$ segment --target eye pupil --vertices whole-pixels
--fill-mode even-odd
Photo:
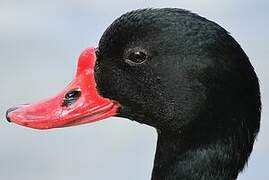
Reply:
[[[145,61],[147,57],[147,56],[144,52],[140,51],[135,51],[137,52],[130,53],[129,58],[128,56],[128,60],[129,60],[135,63],[141,63]]]

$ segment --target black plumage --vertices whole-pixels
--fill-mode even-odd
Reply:
[[[163,9],[144,9],[132,11],[121,16],[110,25],[103,35],[99,43],[95,73],[97,87],[101,95],[119,102],[121,106],[118,116],[128,118],[155,127],[158,133],[158,140],[152,176],[152,180],[195,180],[199,179],[206,180],[232,180],[237,178],[239,172],[243,169],[252,150],[254,141],[259,130],[261,105],[258,79],[248,58],[240,46],[228,32],[215,23],[188,11],[177,9],[165,8]]]

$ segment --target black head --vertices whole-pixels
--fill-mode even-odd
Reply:
[[[254,71],[246,55],[235,40],[223,28],[212,22],[188,11],[177,9],[143,9],[126,13],[112,23],[100,39],[95,74],[98,89],[103,96],[118,101],[122,105],[119,115],[154,127],[160,130],[179,133],[197,127],[197,133],[211,131],[215,133],[231,131],[239,126],[247,126],[251,136],[255,136],[259,126],[260,100],[258,82]]]
[[[224,172],[213,177],[219,177],[231,179],[236,178],[239,171],[242,170],[251,152],[256,135],[259,129],[260,119],[260,96],[258,80],[247,56],[236,41],[230,36],[228,32],[215,23],[190,12],[179,9],[145,9],[133,11],[123,15],[112,23],[104,33],[99,43],[95,73],[97,88],[102,96],[118,101],[121,105],[118,116],[125,117],[155,127],[158,131],[159,137],[153,174],[157,179],[170,173],[161,167],[167,167],[177,158],[179,163],[183,157],[178,155],[193,149],[192,157],[200,171],[195,178],[205,176],[207,169],[202,169],[198,162],[205,163],[204,158],[213,163],[205,167],[212,167],[208,175],[214,172]],[[174,164],[179,175],[173,176],[184,178],[183,176],[192,172],[193,168],[189,171],[182,166]],[[208,153],[205,157],[201,155],[204,150]],[[219,166],[219,171],[214,171],[215,166]],[[174,146],[179,142],[179,150]],[[176,158],[171,154],[178,154]],[[164,161],[169,164],[163,166]],[[167,141],[174,142],[170,145]],[[163,135],[170,138],[162,138]],[[177,167],[183,167],[182,171]]]

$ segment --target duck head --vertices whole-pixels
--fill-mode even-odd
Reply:
[[[112,116],[124,117],[156,128],[159,134],[153,173],[153,179],[171,179],[175,178],[188,179],[192,175],[194,179],[211,178],[235,179],[244,166],[252,149],[255,138],[259,129],[260,115],[260,97],[258,80],[248,58],[237,42],[220,26],[202,17],[184,10],[176,9],[143,9],[126,13],[111,24],[101,37],[98,48],[87,49],[80,55],[77,73],[74,80],[60,93],[54,97],[32,105],[26,105],[8,110],[7,115],[8,120],[21,125],[39,129],[46,129],[70,126],[88,123]],[[202,163],[208,163],[207,166],[202,167]]]

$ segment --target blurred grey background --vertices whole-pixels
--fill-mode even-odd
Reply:
[[[172,0],[168,1],[154,0],[134,0],[130,1],[118,0],[113,1],[99,0],[60,0],[46,1],[30,0],[26,1],[18,0],[0,0],[0,82],[1,86],[0,103],[0,114],[1,118],[0,125],[0,180],[69,180],[80,179],[104,180],[109,179],[116,180],[149,180],[151,175],[157,135],[154,129],[125,119],[111,118],[104,121],[77,127],[39,131],[30,129],[7,123],[4,116],[7,108],[14,105],[38,100],[53,95],[64,87],[73,77],[76,67],[76,60],[82,50],[87,47],[95,47],[104,30],[115,18],[130,10],[147,7],[177,7],[190,10],[218,23],[229,31],[241,45],[249,57],[260,79],[263,105],[262,123],[260,133],[247,167],[243,173],[239,176],[239,180],[269,179],[268,169],[269,155],[269,124],[267,120],[269,116],[269,60],[268,45],[269,39],[268,35],[269,21],[269,1],[265,0],[252,1],[248,0],[205,0],[201,1],[191,0]]]

